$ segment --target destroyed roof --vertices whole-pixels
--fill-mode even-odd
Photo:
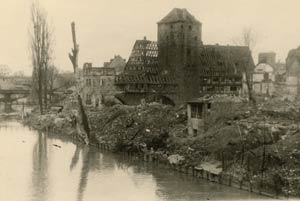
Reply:
[[[124,70],[125,73],[136,72],[142,71],[148,73],[156,73],[158,70],[158,51],[157,42],[153,41],[146,40],[146,38],[143,39],[145,40],[137,40],[135,43],[130,56]]]
[[[84,67],[83,71],[83,75],[85,76],[90,75],[97,75],[112,76],[116,74],[116,72],[115,68],[107,67]]]
[[[116,75],[115,83],[118,84],[136,83],[159,84],[175,84],[175,78],[169,75],[160,75],[158,64],[158,51],[157,42],[147,40],[145,37],[144,40],[137,40],[134,45],[131,54],[125,67],[124,72],[117,76]]]
[[[255,70],[254,69],[255,73],[266,73],[264,72],[273,73],[274,71],[274,67],[267,63],[258,63],[260,64],[256,65]]]
[[[170,13],[157,23],[160,24],[164,23],[181,22],[187,22],[196,23],[200,23],[196,18],[187,11],[188,10],[184,8],[182,9],[178,8],[174,8]]]
[[[209,45],[205,45],[200,48],[198,61],[200,66],[200,75],[210,75],[214,74],[223,75],[232,75],[232,76],[236,75],[240,76],[242,71],[243,73],[246,67],[249,72],[253,72],[255,67],[252,56],[251,57],[251,52],[249,48],[245,46],[231,46]]]
[[[116,75],[115,82],[117,84],[125,84],[132,83],[136,84],[140,83],[145,84],[165,84],[176,85],[175,79],[176,78],[170,75],[153,75],[135,74],[121,74],[117,76]]]

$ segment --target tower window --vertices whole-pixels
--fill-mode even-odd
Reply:
[[[189,30],[192,30],[192,26],[190,24],[189,26]]]
[[[198,39],[197,35],[196,37],[195,35],[194,40],[197,41]]]
[[[172,28],[170,29],[173,29],[173,25],[169,26]]]
[[[230,91],[237,91],[237,87],[235,86],[231,86],[230,89]]]
[[[189,49],[187,49],[187,56],[190,56],[191,54],[191,50]]]
[[[182,24],[181,26],[182,30],[184,27]]]

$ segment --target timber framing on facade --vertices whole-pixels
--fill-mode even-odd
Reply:
[[[177,84],[173,76],[169,75],[163,75],[159,69],[158,54],[158,50],[157,43],[153,41],[149,41],[145,37],[144,40],[137,40],[134,45],[132,52],[125,67],[124,72],[116,77],[115,82],[118,87],[124,92],[131,95],[134,99],[138,99],[143,98],[147,101],[157,101],[158,97],[164,95],[169,95],[171,96],[176,93]],[[165,97],[161,101],[165,103],[174,104],[169,98]],[[117,98],[123,96],[118,93]]]
[[[199,90],[200,94],[226,94],[241,95],[245,86],[245,80],[243,80],[246,71],[252,72],[254,64],[249,49],[246,47],[210,45],[205,45],[200,49],[199,60]]]
[[[129,59],[125,67],[124,72],[116,76],[115,83],[118,89],[123,92],[116,95],[118,99],[127,104],[139,104],[142,98],[149,101],[157,101],[165,103],[181,104],[193,98],[200,97],[207,94],[214,94],[247,95],[247,86],[246,81],[252,82],[251,73],[255,68],[249,47],[238,46],[203,45],[202,38],[202,24],[185,9],[174,8],[167,16],[157,23],[158,27],[158,41],[141,40],[137,40],[134,45]]]

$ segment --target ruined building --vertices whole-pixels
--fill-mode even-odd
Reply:
[[[275,90],[275,79],[276,59],[276,53],[274,52],[262,52],[264,53],[259,53],[258,58],[258,63],[255,68],[253,74],[253,91],[254,91],[256,95],[268,96],[273,95],[273,94]]]
[[[137,40],[134,45],[132,52],[125,67],[124,72],[120,75],[116,76],[116,82],[117,86],[121,88],[124,93],[115,96],[122,102],[126,104],[139,104],[141,99],[144,99],[149,102],[156,101],[160,101],[165,104],[174,104],[172,100],[175,97],[177,89],[177,85],[174,78],[170,75],[166,74],[162,74],[159,68],[158,55],[158,48],[156,42],[150,41],[145,38],[142,40]]]
[[[114,83],[116,73],[115,68],[103,67],[94,67],[93,68],[92,63],[86,63],[83,65],[82,76],[82,89],[81,91],[84,102],[85,105],[89,105],[92,106],[97,107],[101,106],[104,100],[110,98],[112,98],[116,92],[115,86]]]
[[[206,94],[224,94],[241,95],[247,93],[246,80],[250,83],[252,78],[244,73],[253,71],[254,65],[249,48],[240,46],[204,45],[202,41],[202,24],[185,9],[181,9],[175,8],[165,17],[157,23],[158,27],[158,42],[146,40],[137,40],[134,46],[131,54],[123,73],[116,77],[116,86],[123,91],[116,96],[122,102],[126,104],[138,104],[142,98],[148,101],[158,101],[169,104],[181,104],[193,98],[202,96]]]
[[[126,64],[126,59],[124,59],[119,55],[115,55],[114,58],[110,59],[110,61],[108,62],[104,62],[104,67],[109,68],[114,68],[116,72],[116,76],[117,75],[123,72]]]
[[[289,94],[296,95],[300,94],[300,45],[297,49],[293,49],[289,51],[288,56],[286,60],[286,83]]]
[[[275,78],[274,69],[270,64],[266,63],[259,63],[255,68],[253,75],[253,89],[255,93],[255,94],[259,95],[268,96],[273,95],[274,91]]]

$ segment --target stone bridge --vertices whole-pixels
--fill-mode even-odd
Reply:
[[[30,93],[30,90],[26,89],[0,89],[0,102],[3,102],[5,106],[4,110],[7,114],[8,113],[12,111],[12,103],[17,100],[20,99],[27,97]]]

